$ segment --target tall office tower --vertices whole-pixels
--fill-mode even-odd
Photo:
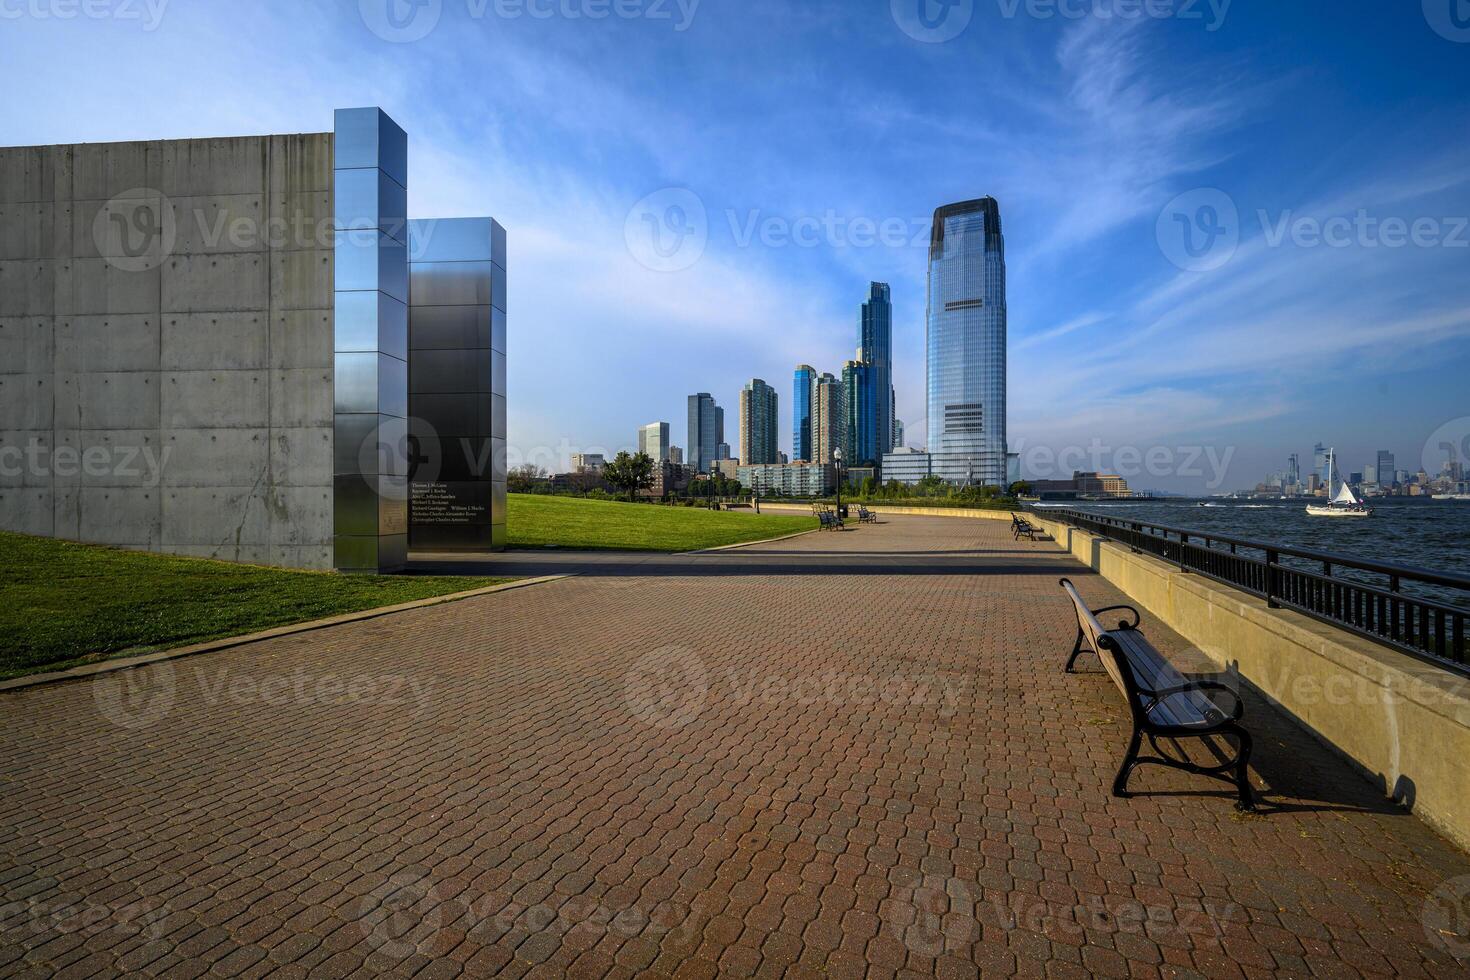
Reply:
[[[895,418],[893,422],[893,446],[895,450],[903,447],[905,440],[905,429],[903,421]]]
[[[675,446],[671,446],[669,450],[669,462],[678,465],[682,465],[684,461],[683,451],[681,447]]]
[[[1395,457],[1393,453],[1388,451],[1378,451],[1377,456],[1377,475],[1380,483],[1393,483],[1395,479]]]
[[[656,462],[669,461],[671,444],[670,423],[664,422],[655,422],[640,428],[638,435],[638,451],[647,455]]]
[[[929,258],[926,330],[927,364],[928,445],[934,474],[953,483],[1003,486],[1007,473],[1007,322],[1004,244],[997,201],[990,197],[940,207],[934,214]]]
[[[869,394],[866,400],[869,417],[862,420],[861,426],[872,431],[872,460],[876,461],[893,448],[893,438],[894,396],[892,382],[892,313],[891,292],[889,284],[874,282],[870,284],[870,294],[861,311],[859,359],[869,365]]]
[[[698,472],[708,472],[712,461],[718,458],[718,447],[724,442],[723,423],[723,410],[717,406],[710,393],[698,393],[688,397],[688,462]]]
[[[843,444],[845,466],[861,466],[876,463],[879,458],[876,452],[877,441],[874,426],[877,415],[872,400],[876,390],[873,382],[874,366],[864,361],[848,361],[843,369],[842,381],[845,428]]]
[[[1286,476],[1286,485],[1291,486],[1299,485],[1301,481],[1300,476],[1299,455],[1295,453],[1289,455],[1288,460],[1288,466]]]
[[[778,400],[776,390],[761,379],[752,379],[740,392],[740,449],[742,462],[746,465],[758,465],[773,464],[778,461],[779,447],[778,438]]]
[[[829,464],[834,461],[834,451],[844,447],[846,430],[843,387],[841,381],[830,373],[823,372],[816,380],[813,387],[812,404],[812,463]]]
[[[814,383],[818,374],[811,366],[803,364],[795,369],[793,389],[793,447],[792,458],[797,461],[811,461],[813,452],[812,423],[812,402]]]
[[[1323,483],[1327,482],[1327,464],[1328,448],[1318,442],[1314,447],[1313,466],[1313,471]]]

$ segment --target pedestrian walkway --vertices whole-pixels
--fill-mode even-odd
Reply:
[[[1127,599],[1047,543],[1013,543],[1005,523],[894,516],[880,524],[700,556],[513,554],[456,565],[491,574],[577,574],[561,581],[0,697],[0,976],[215,975],[619,976],[1079,976],[1452,975],[1461,969],[1470,860],[1265,706],[1249,704],[1263,813],[1236,814],[1228,787],[1160,769],[1139,770],[1129,801],[1108,795],[1128,730],[1117,692],[1091,659],[1076,677],[1062,673],[1076,623],[1056,579],[1067,574],[1099,606]],[[1144,616],[1151,641],[1183,664],[1192,658],[1179,637]]]

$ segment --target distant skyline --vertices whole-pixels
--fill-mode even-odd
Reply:
[[[396,35],[383,0],[270,0],[252,5],[244,32],[238,7],[175,1],[142,5],[143,17],[8,17],[0,44],[27,96],[0,104],[0,140],[9,145],[323,130],[335,107],[380,105],[413,134],[409,208],[413,214],[495,213],[511,233],[510,444],[514,457],[565,467],[570,452],[627,449],[648,419],[683,419],[686,395],[703,390],[732,408],[748,378],[786,379],[801,362],[832,370],[850,359],[868,282],[892,284],[894,386],[911,445],[924,441],[924,259],[930,214],[943,203],[992,194],[1007,215],[1011,450],[1117,447],[1229,458],[1221,489],[1248,488],[1321,440],[1358,470],[1385,448],[1412,470],[1442,430],[1470,430],[1470,100],[1464,92],[1470,42],[1424,3],[1357,0],[1330,5],[1193,4],[1200,18],[1038,17],[1041,6],[975,0],[952,40],[895,19],[889,0],[730,3],[636,4],[635,17],[502,16],[496,4],[429,3]],[[1129,477],[1139,488],[1203,491],[1209,479],[1172,473]],[[780,448],[791,451],[791,399],[781,398]],[[106,84],[74,85],[75,63]]]

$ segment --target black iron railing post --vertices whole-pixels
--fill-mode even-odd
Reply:
[[[1266,580],[1266,595],[1269,609],[1281,608],[1278,601],[1279,591],[1279,553],[1273,550],[1266,550],[1267,573]]]

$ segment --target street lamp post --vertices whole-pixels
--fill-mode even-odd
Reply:
[[[842,518],[841,488],[842,490],[842,466],[843,454],[840,448],[833,451],[833,455],[836,466],[837,485],[836,498],[836,505],[838,517]]]

